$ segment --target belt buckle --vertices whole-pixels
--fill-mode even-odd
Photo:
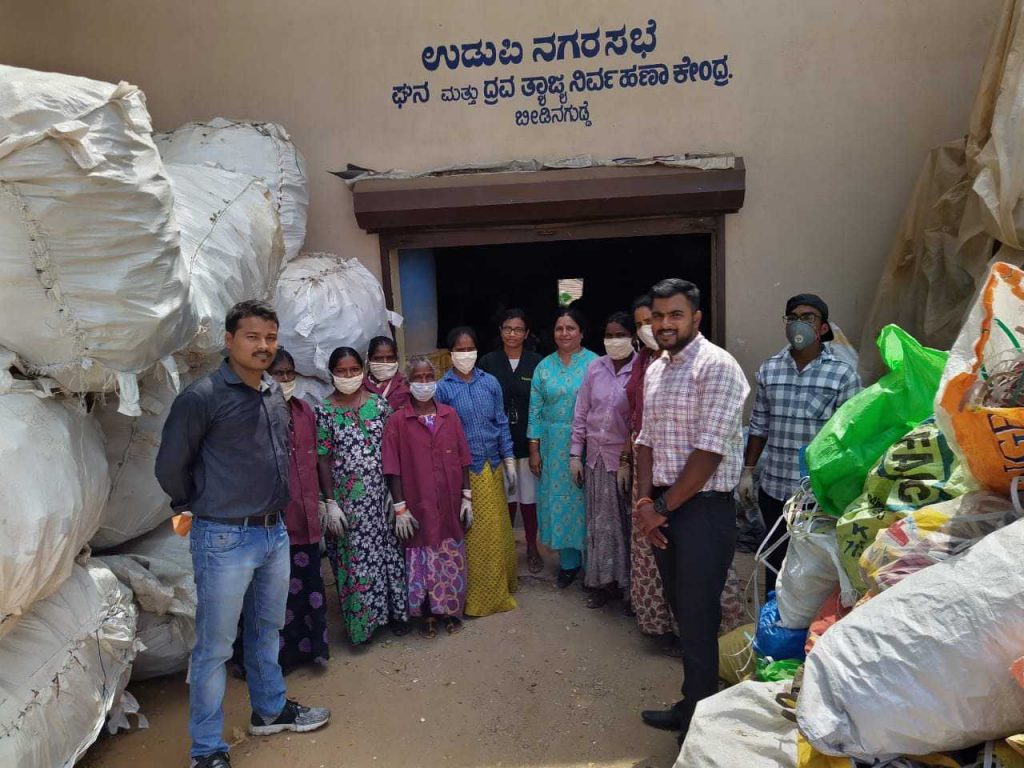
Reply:
[[[263,521],[263,528],[270,528],[277,525],[278,519],[278,514],[279,513],[275,512],[264,514]],[[271,523],[271,518],[274,520]]]

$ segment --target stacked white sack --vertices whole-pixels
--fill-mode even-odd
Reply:
[[[808,656],[797,711],[799,729],[818,751],[871,761],[903,754],[925,754],[962,748],[1024,730],[1024,692],[1008,670],[1021,653],[1021,638],[1024,634],[1024,574],[1019,563],[1024,546],[1023,519],[988,535],[962,555],[940,562],[911,575],[862,605],[824,634]]]
[[[216,357],[223,347],[225,315],[236,302],[249,299],[269,299],[273,294],[283,255],[283,243],[280,222],[265,185],[255,177],[205,166],[168,164],[166,168],[174,189],[174,212],[180,231],[182,254],[190,273],[190,301],[200,319],[201,329],[188,345],[185,356],[189,368],[200,373],[219,363]]]
[[[357,259],[343,259],[333,254],[308,253],[287,264],[279,280],[274,304],[280,319],[279,343],[293,355],[297,372],[330,383],[331,379],[327,367],[330,354],[336,347],[349,346],[364,354],[370,339],[376,336],[390,336],[388,322],[392,317],[386,307],[383,291],[377,279]]]
[[[177,536],[168,522],[143,537],[122,546],[114,553],[95,558],[110,568],[122,582],[131,588],[139,608],[138,639],[145,647],[139,651],[132,668],[132,681],[176,673],[187,668],[189,656],[195,641],[195,617],[197,597],[188,537]]]
[[[218,117],[206,122],[188,123],[173,131],[154,135],[154,140],[165,162],[179,164],[211,165],[235,172],[258,177],[265,183],[271,194],[282,224],[286,262],[297,256],[305,240],[309,192],[304,160],[284,127],[274,123],[230,120]]]
[[[152,530],[172,516],[170,501],[156,480],[155,461],[161,442],[163,425],[178,391],[174,381],[163,367],[158,367],[142,378],[140,385],[140,404],[142,416],[128,417],[118,412],[114,400],[98,405],[94,412],[105,438],[106,455],[110,478],[110,490],[97,532],[89,543],[94,551],[105,550],[136,538]],[[188,383],[186,378],[179,380],[182,387]]]
[[[186,344],[198,328],[188,302],[188,272],[182,257],[172,211],[172,191],[151,135],[151,125],[143,93],[127,83],[116,85],[71,76],[0,66],[0,318],[0,344],[18,353],[30,373],[53,377],[73,392],[122,389],[124,408],[131,412],[136,375]]]
[[[56,593],[32,606],[10,634],[0,639],[0,765],[22,768],[70,768],[96,739],[109,710],[124,689],[135,652],[136,609],[130,593],[105,566],[76,567]]]
[[[334,389],[333,384],[328,384],[316,378],[304,376],[300,374],[296,376],[294,396],[302,399],[313,406],[321,405],[323,401]]]
[[[37,601],[54,593],[70,574],[75,558],[97,529],[109,488],[108,471],[101,432],[93,419],[77,408],[77,403],[40,398],[32,394],[0,394],[0,639],[12,629],[20,614]]]

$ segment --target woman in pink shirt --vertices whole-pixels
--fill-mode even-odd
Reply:
[[[629,439],[629,408],[626,391],[635,360],[633,318],[625,312],[618,312],[611,315],[605,323],[603,335],[606,354],[589,364],[575,402],[570,450],[570,471],[575,482],[584,484],[586,517],[586,558],[585,585],[596,590],[586,605],[591,608],[603,607],[611,598],[629,594],[629,489],[618,478],[619,458]]]
[[[436,638],[438,618],[442,620],[449,635],[459,631],[466,597],[467,573],[464,533],[472,523],[472,506],[469,473],[472,457],[459,417],[454,409],[435,400],[436,372],[429,358],[417,356],[410,359],[407,367],[412,400],[388,419],[383,439],[382,460],[394,503],[396,535],[404,542],[410,615],[423,617],[421,632],[425,637]]]

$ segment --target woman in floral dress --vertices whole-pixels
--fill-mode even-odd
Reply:
[[[331,468],[335,497],[341,508],[343,535],[325,535],[329,557],[337,575],[337,587],[344,624],[350,641],[354,646],[368,641],[379,627],[390,623],[396,635],[407,632],[408,610],[404,555],[389,519],[387,489],[382,469],[382,443],[385,424],[392,411],[386,400],[365,390],[363,360],[355,350],[342,346],[332,353],[329,364],[336,390],[316,409],[318,454]]]

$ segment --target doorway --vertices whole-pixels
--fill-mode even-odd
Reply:
[[[682,277],[695,283],[701,291],[704,305],[703,331],[708,335],[716,324],[713,291],[713,235],[701,233],[572,239],[544,242],[482,244],[397,250],[397,266],[404,324],[404,350],[407,354],[430,353],[445,346],[448,330],[465,324],[476,330],[482,354],[500,345],[497,330],[500,313],[511,307],[523,308],[531,322],[531,340],[542,355],[554,350],[551,330],[559,305],[570,304],[582,312],[589,327],[583,344],[598,354],[604,354],[601,330],[605,319],[614,311],[629,311],[635,298],[647,292],[654,283],[666,277]]]

